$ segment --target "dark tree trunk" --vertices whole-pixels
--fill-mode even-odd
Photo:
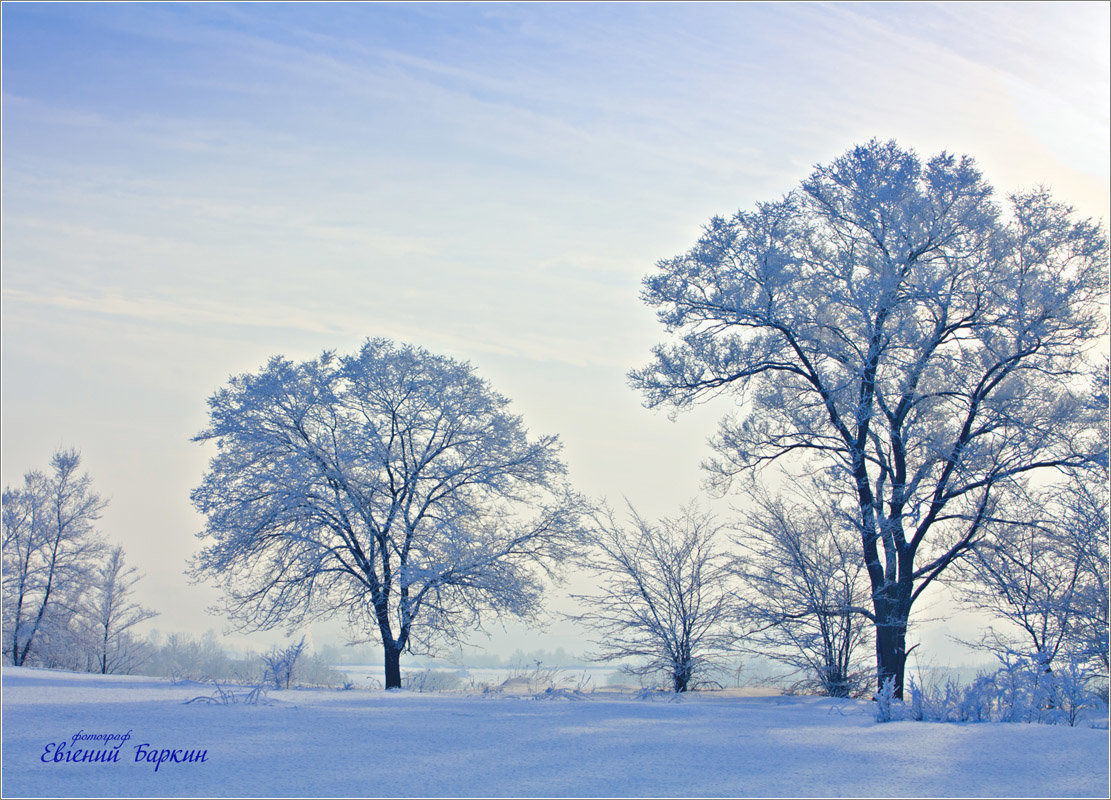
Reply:
[[[875,602],[876,618],[876,627],[877,690],[882,690],[888,678],[894,680],[894,698],[903,699],[905,669],[907,653],[906,642],[908,615],[903,609],[904,603],[877,598]]]
[[[29,653],[34,636],[37,631],[37,625],[21,648],[19,642],[18,630],[19,626],[17,624],[15,633],[13,633],[13,647],[12,656],[13,666],[23,666]]]
[[[673,679],[673,688],[676,693],[682,693],[687,691],[691,675],[691,670],[689,666],[685,665],[673,671],[672,677]]]
[[[20,652],[19,641],[20,621],[22,617],[23,596],[20,594],[15,612],[15,624],[13,625],[11,639],[12,642],[11,655],[13,666],[22,666],[25,655]]]
[[[851,692],[851,684],[848,667],[837,663],[830,663],[821,672],[820,677],[825,695],[832,697],[849,697]]]
[[[401,688],[400,660],[401,650],[386,644],[384,648],[385,654],[385,688],[390,689]]]

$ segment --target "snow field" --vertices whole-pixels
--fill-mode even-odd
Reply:
[[[264,706],[184,703],[212,688],[137,677],[87,675],[8,667],[3,670],[3,792],[5,796],[392,796],[1083,796],[1108,796],[1108,734],[1106,730],[1015,724],[875,723],[869,702],[790,697],[739,697],[731,693],[637,699],[633,695],[589,694],[577,700],[561,697],[320,690],[271,691]],[[57,763],[45,752],[48,743],[70,742],[75,734],[121,734],[131,731],[116,763]],[[203,763],[135,762],[136,745],[150,743],[144,751],[203,750]]]

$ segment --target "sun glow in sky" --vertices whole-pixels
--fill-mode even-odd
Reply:
[[[1109,219],[1109,8],[1108,3],[713,4],[49,4],[3,3],[2,471],[12,486],[62,445],[79,447],[98,488],[112,502],[100,526],[145,574],[140,599],[163,614],[154,624],[162,630],[201,631],[223,623],[198,611],[217,597],[181,574],[202,524],[187,500],[211,454],[188,440],[205,425],[206,398],[232,374],[256,370],[274,353],[301,360],[328,348],[351,353],[366,337],[385,335],[472,362],[537,433],[559,433],[576,487],[618,506],[626,497],[652,517],[670,513],[699,492],[706,438],[729,403],[713,403],[677,420],[644,409],[624,378],[664,335],[638,296],[640,279],[660,260],[690,248],[707,219],[787,193],[812,169],[871,137],[894,138],[926,157],[942,150],[972,155],[1000,195],[1042,183],[1085,216]],[[557,625],[523,645],[582,648],[572,629]]]

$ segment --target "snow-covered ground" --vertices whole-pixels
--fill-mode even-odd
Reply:
[[[746,697],[728,692],[669,698],[599,693],[582,697],[491,694],[424,694],[380,691],[296,690],[269,693],[266,705],[184,703],[212,688],[136,677],[96,676],[7,667],[3,668],[3,796],[861,796],[1108,796],[1108,730],[1017,724],[874,723],[869,702],[790,697]],[[116,762],[65,761],[66,753],[106,747],[95,735],[126,736]]]

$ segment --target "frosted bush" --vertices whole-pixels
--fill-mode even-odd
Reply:
[[[905,708],[903,702],[895,697],[895,685],[893,677],[888,677],[879,691],[875,694],[876,710],[876,722],[883,723],[905,718]]]
[[[1077,725],[1089,717],[1107,715],[1107,705],[1098,694],[1099,686],[1092,688],[1092,677],[1080,664],[1069,662],[1051,668],[1037,657],[1001,655],[1002,666],[996,672],[979,674],[970,684],[963,686],[954,678],[932,685],[909,678],[907,685],[908,702],[895,698],[894,682],[890,677],[875,697],[877,723],[906,719],[936,722],[1016,722]]]

